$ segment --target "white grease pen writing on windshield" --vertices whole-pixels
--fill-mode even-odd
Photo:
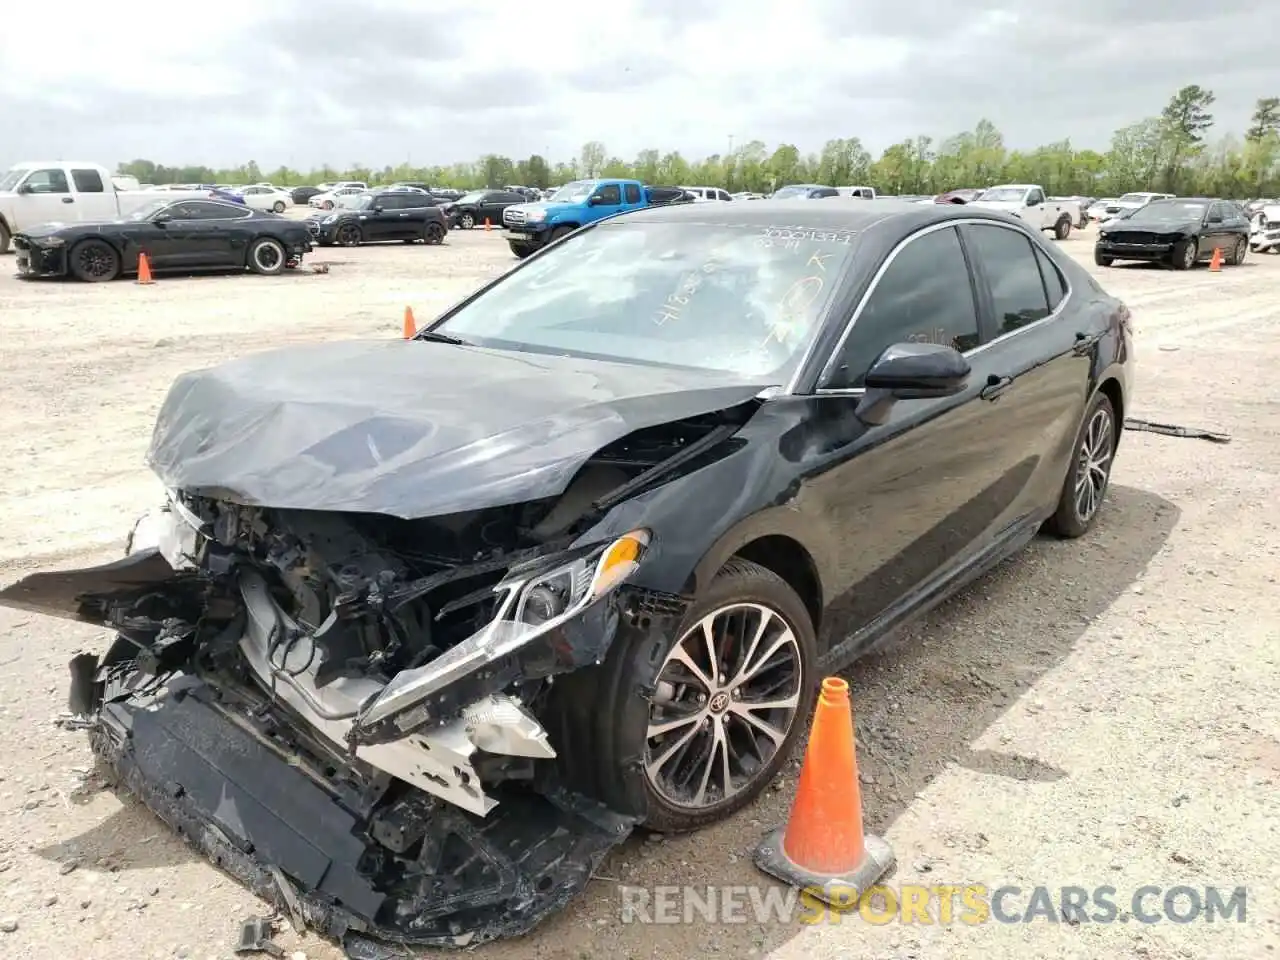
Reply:
[[[667,297],[654,318],[654,323],[662,327],[667,322],[680,319],[685,308],[694,294],[700,289],[708,276],[718,268],[718,261],[713,258],[703,263],[699,269],[683,275],[675,292]]]

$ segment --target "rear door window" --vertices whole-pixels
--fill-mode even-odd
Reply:
[[[625,195],[627,204],[634,204],[639,203],[641,199],[639,186],[636,184],[627,184],[625,187]]]
[[[979,258],[990,287],[994,314],[998,327],[998,335],[1010,332],[1049,316],[1050,308],[1043,276],[1030,239],[1017,230],[993,225],[970,225],[968,235]]]
[[[104,193],[105,189],[102,177],[98,171],[93,169],[72,169],[72,178],[76,191],[80,193]]]

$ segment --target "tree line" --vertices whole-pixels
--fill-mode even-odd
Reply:
[[[643,150],[631,161],[613,155],[598,140],[586,143],[573,161],[553,163],[539,154],[521,160],[490,154],[474,162],[432,167],[386,166],[379,170],[355,162],[345,169],[327,166],[305,172],[282,167],[264,172],[254,161],[227,170],[195,165],[168,166],[141,159],[119,165],[119,171],[147,183],[268,183],[290,186],[345,179],[376,183],[417,180],[434,186],[471,189],[517,184],[544,188],[583,178],[606,177],[634,178],[653,185],[716,185],[734,191],[768,192],[788,183],[872,186],[885,195],[928,194],[1006,182],[1039,183],[1052,195],[1114,196],[1137,190],[1243,198],[1280,196],[1280,97],[1258,98],[1244,137],[1227,134],[1212,140],[1214,93],[1195,84],[1178,89],[1158,116],[1145,118],[1116,131],[1106,152],[1073,148],[1069,138],[1030,150],[1009,150],[1000,131],[985,118],[972,129],[939,141],[925,135],[895,143],[874,159],[857,137],[828,140],[819,153],[805,154],[794,144],[782,144],[771,150],[763,141],[751,140],[725,154],[693,160],[675,151]]]

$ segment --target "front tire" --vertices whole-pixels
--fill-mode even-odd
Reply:
[[[1055,225],[1054,234],[1056,239],[1060,241],[1066,240],[1070,235],[1072,228],[1072,222],[1068,215],[1061,216]]]
[[[775,573],[756,564],[736,558],[729,561],[687,613],[674,638],[667,642],[656,677],[642,749],[647,828],[663,832],[688,832],[722,820],[750,803],[765,789],[791,755],[811,712],[816,692],[813,673],[817,659],[816,635],[808,611],[793,589]]]
[[[537,244],[524,241],[508,241],[511,252],[519,259],[524,259],[536,252],[538,248]]]
[[[1198,238],[1193,237],[1176,244],[1172,252],[1172,267],[1177,270],[1189,270],[1193,268],[1197,260],[1198,246]]]
[[[459,219],[459,226],[461,229],[470,230],[474,228],[476,220],[473,214],[469,213],[463,213]]]
[[[285,268],[288,259],[283,245],[277,240],[270,238],[260,238],[250,246],[247,256],[247,262],[250,269],[255,273],[266,276],[273,276],[282,273]]]
[[[359,225],[354,223],[345,223],[340,226],[336,234],[335,238],[338,244],[342,246],[349,247],[359,246],[363,241],[363,236],[362,231]]]
[[[444,225],[438,222],[432,222],[427,224],[424,233],[424,243],[432,245],[438,245],[443,243],[446,237],[446,230]]]
[[[119,276],[122,267],[120,254],[103,240],[87,239],[75,245],[68,253],[68,265],[71,273],[78,280],[85,282],[108,282]]]
[[[1114,262],[1114,258],[1106,255],[1095,249],[1094,260],[1096,265],[1104,267],[1111,267]]]
[[[1106,393],[1098,392],[1090,403],[1074,447],[1056,510],[1046,525],[1048,531],[1062,538],[1071,539],[1082,536],[1092,527],[1100,510],[1107,490],[1119,433],[1115,410]]]

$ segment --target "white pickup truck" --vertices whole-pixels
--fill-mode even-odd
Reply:
[[[1078,201],[1050,201],[1041,185],[1008,184],[990,187],[967,206],[996,210],[1011,214],[1040,230],[1052,230],[1056,239],[1065,240],[1081,217]]]
[[[146,191],[123,191],[117,188],[109,171],[97,163],[59,161],[27,161],[16,164],[0,178],[0,254],[8,252],[12,235],[37,224],[117,220],[154,199],[157,194]],[[184,191],[192,197],[205,197],[204,191]],[[183,197],[171,192],[165,196],[175,200]]]

